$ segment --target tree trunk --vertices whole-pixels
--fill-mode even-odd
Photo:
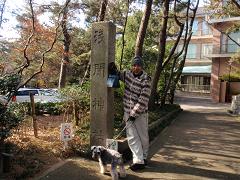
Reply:
[[[5,8],[6,0],[3,0],[0,5],[0,29],[2,27],[2,23],[4,18],[3,19],[3,15]]]
[[[151,109],[154,107],[155,103],[155,98],[157,94],[157,87],[161,72],[162,72],[162,68],[163,62],[165,55],[165,50],[167,34],[167,26],[168,20],[169,8],[170,0],[165,0],[163,3],[163,12],[162,27],[160,32],[159,41],[159,54],[158,59],[153,76],[152,82],[151,85],[151,92],[149,102],[149,108]]]
[[[173,104],[174,100],[176,87],[179,80],[181,76],[183,68],[185,64],[185,59],[183,59],[180,63],[179,68],[176,74],[176,76],[172,83],[172,85],[170,89],[170,103]]]
[[[169,103],[172,104],[173,104],[175,96],[176,84],[175,85],[173,88],[170,88],[170,94]]]
[[[231,0],[232,3],[239,9],[240,9],[240,4],[238,2],[240,1],[235,0]]]
[[[142,57],[142,52],[143,48],[144,40],[145,37],[148,24],[151,13],[151,9],[153,0],[147,0],[146,6],[144,12],[144,14],[143,14],[140,26],[137,37],[136,41],[135,50],[135,56],[139,56]]]
[[[64,62],[64,59],[61,63],[61,67],[59,81],[59,86],[58,86],[60,89],[65,87],[66,82],[67,70],[67,65],[68,67],[67,62]]]
[[[128,18],[129,8],[129,0],[127,0],[127,12],[125,18],[124,27],[122,35],[122,48],[121,52],[120,65],[120,72],[122,70],[122,66],[124,53],[125,43],[125,35]]]
[[[190,23],[190,27],[188,29],[188,25],[186,28],[186,32],[190,31],[189,32],[188,38],[187,36],[185,36],[184,41],[184,46],[183,44],[184,50],[184,52],[182,61],[180,61],[178,69],[176,73],[175,78],[173,78],[173,82],[171,82],[168,84],[168,85],[170,89],[170,103],[173,104],[174,100],[175,92],[177,84],[181,76],[183,68],[185,64],[186,57],[188,49],[188,46],[191,39],[192,33],[192,28],[193,24],[196,14],[196,12],[198,8],[199,0],[198,0],[195,7],[196,8],[190,9],[194,12],[191,13],[192,15]],[[190,8],[190,0],[188,3],[188,7],[186,17],[187,19],[189,16],[189,12],[188,12]],[[176,62],[177,58],[179,58],[182,53],[179,53],[175,58],[174,62]],[[172,68],[172,72],[173,74],[173,70]],[[165,90],[165,94],[167,93]],[[187,22],[188,24],[188,19]],[[170,83],[171,83],[171,87],[170,84]]]
[[[67,70],[69,62],[69,49],[71,41],[71,39],[67,29],[68,10],[68,5],[70,2],[70,0],[66,0],[65,7],[63,11],[63,17],[61,27],[62,27],[62,31],[64,36],[64,40],[63,49],[64,49],[62,62],[61,63],[61,67],[59,81],[59,88],[61,88],[65,87],[67,74]]]
[[[173,104],[174,100],[175,92],[177,84],[181,76],[183,68],[184,68],[186,57],[187,53],[188,45],[190,41],[192,33],[191,33],[184,45],[185,47],[184,51],[183,58],[180,62],[178,69],[176,73],[176,75],[174,79],[173,80],[170,90],[170,103]]]
[[[77,101],[73,101],[73,121],[74,121],[76,126],[79,126],[79,119],[78,115],[79,111],[79,108],[76,102]]]
[[[177,2],[176,0],[174,2],[174,19],[176,23],[180,29],[176,40],[170,52],[163,65],[163,69],[165,68],[172,58],[173,60],[173,61],[170,74],[167,82],[164,88],[164,92],[161,97],[161,105],[162,107],[165,103],[168,93],[169,90],[172,84],[172,81],[174,77],[175,71],[173,70],[177,68],[177,64],[178,57],[183,53],[180,53],[176,55],[174,55],[176,50],[177,46],[178,45],[183,33],[184,28],[184,24],[180,21],[179,22],[178,18],[176,14],[176,10]],[[172,96],[170,91],[170,102],[172,98],[171,98]],[[184,43],[186,40],[187,36],[185,36],[185,38]],[[188,16],[189,15],[185,16],[188,17]],[[188,11],[187,12],[188,14]]]
[[[37,121],[36,118],[35,109],[34,96],[31,92],[30,94],[30,98],[31,106],[31,111],[32,121],[34,133],[34,137],[36,137],[37,139],[38,135]]]
[[[108,3],[108,0],[103,0],[101,4],[101,7],[99,12],[98,21],[104,21],[106,12],[106,8]]]
[[[1,153],[3,153],[5,148],[4,147],[4,141],[1,137],[0,140],[0,174],[4,173],[3,172],[3,154]]]
[[[171,69],[170,74],[167,81],[166,80],[166,84],[164,88],[164,92],[161,97],[161,106],[163,106],[165,104],[168,93],[169,90],[172,84],[172,82],[174,78],[174,73],[175,75],[174,69],[178,68],[177,67],[178,62],[177,64],[178,57],[181,55],[179,53],[177,56],[173,56],[173,54],[176,48],[178,43],[179,43],[180,38],[182,35],[183,30],[184,26],[181,26],[180,30],[179,35],[176,42],[175,43],[174,47],[172,48],[173,52],[172,54],[171,52],[168,58],[169,60],[169,58],[173,59],[172,65]],[[171,97],[171,92],[170,95]]]

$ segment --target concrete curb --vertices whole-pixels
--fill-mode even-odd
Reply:
[[[180,107],[179,109],[177,109],[167,114],[159,119],[155,121],[149,125],[149,131],[150,131],[159,126],[162,122],[167,120],[178,113],[179,111],[183,111],[182,110]]]
[[[65,159],[67,160],[63,160],[55,164],[50,168],[43,173],[39,175],[41,176],[39,176],[34,178],[34,180],[39,180],[44,177],[48,175],[49,173],[54,171],[68,162],[72,160],[70,159]]]
[[[158,120],[151,124],[150,125],[149,127],[150,131],[152,127],[152,129],[155,128],[157,126],[159,126],[162,122],[167,120],[173,117],[179,113],[183,111],[181,108],[178,109],[170,113],[165,116],[164,116]],[[149,145],[150,147],[156,142],[157,138],[161,133],[166,130],[168,126],[166,126],[162,131],[162,132],[158,132],[160,133],[155,137],[154,138],[152,141],[151,140]],[[175,118],[171,121],[169,122],[171,123],[177,118]]]

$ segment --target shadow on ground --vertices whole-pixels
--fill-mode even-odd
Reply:
[[[97,162],[93,161],[84,161],[77,159],[76,160],[70,161],[66,163],[62,166],[44,176],[45,177],[37,178],[35,179],[44,180],[64,180],[68,179],[75,180],[110,180],[112,179],[110,173],[108,172],[104,175],[103,176],[100,172],[99,174],[99,166]],[[141,179],[145,179],[147,178],[142,178],[138,176],[133,174],[127,170],[127,177],[123,179],[132,180]]]
[[[172,124],[168,130],[159,136],[159,140],[155,144],[151,151],[152,161],[149,169],[147,169],[145,173],[150,172],[156,175],[156,178],[164,177],[164,173],[169,175],[162,179],[174,179],[174,175],[179,178],[193,177],[197,179],[205,179],[209,178],[224,179],[240,179],[240,154],[239,150],[240,146],[240,122],[226,114],[222,109],[222,111],[208,110],[207,107],[204,111],[196,109],[192,110],[186,110],[180,114]]]
[[[164,174],[166,174],[191,175],[204,178],[210,178],[223,179],[227,179],[236,180],[240,178],[240,175],[224,172],[212,170],[204,169],[193,167],[176,164],[168,163],[165,162],[151,161],[148,168],[147,169],[142,171],[141,173],[148,173],[155,174],[155,178],[158,179],[160,179],[164,177]],[[152,179],[154,178],[150,178],[148,179]],[[159,177],[156,176],[159,175]],[[147,179],[149,178],[144,178]]]

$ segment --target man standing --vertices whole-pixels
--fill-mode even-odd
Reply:
[[[151,78],[147,74],[147,73],[143,71],[143,62],[140,56],[133,58],[132,63],[132,69],[120,73],[120,79],[125,83],[125,88],[123,100],[124,108],[124,120],[126,123],[126,127],[128,143],[133,155],[133,163],[129,168],[134,171],[139,170],[144,168],[147,162],[147,158],[149,146],[148,125],[148,104],[150,93],[150,84]]]

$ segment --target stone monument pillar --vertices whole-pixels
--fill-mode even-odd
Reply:
[[[90,76],[91,80],[91,84],[90,113],[91,122],[90,127],[90,145],[99,145],[106,146],[106,138],[113,138],[113,129],[114,111],[113,107],[114,95],[113,89],[107,87],[108,65],[110,62],[114,62],[115,58],[115,42],[116,28],[114,24],[110,22],[96,22],[98,23],[93,23],[92,27],[91,50],[91,71]]]

